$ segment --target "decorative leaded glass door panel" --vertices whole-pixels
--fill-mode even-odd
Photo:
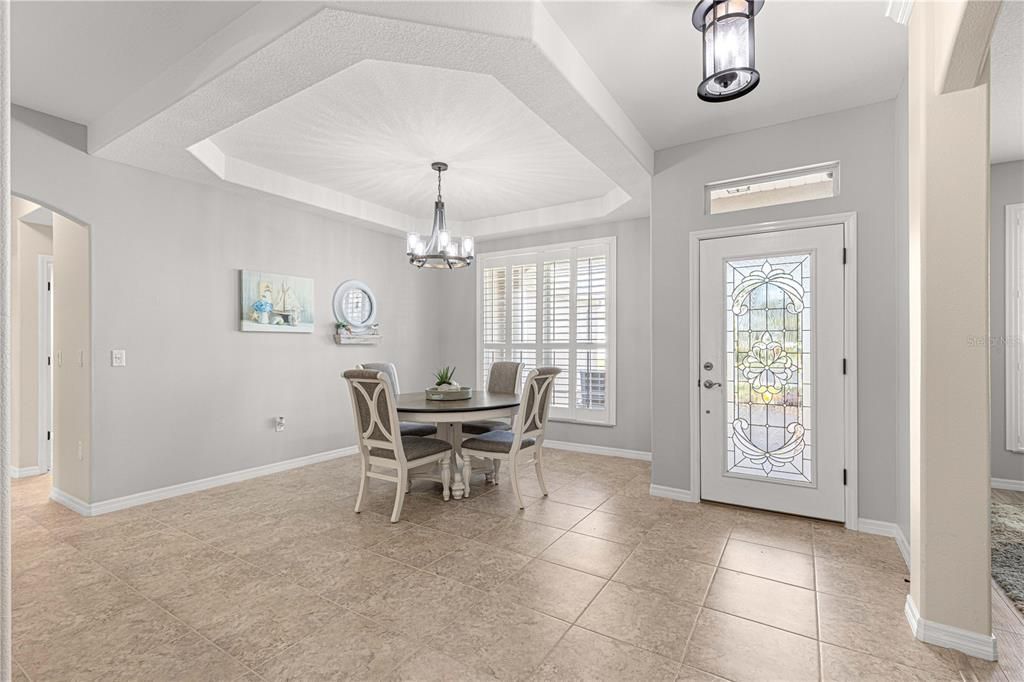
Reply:
[[[843,227],[836,225],[706,240],[700,241],[701,498],[831,520],[844,520],[844,397],[843,374],[844,304]]]

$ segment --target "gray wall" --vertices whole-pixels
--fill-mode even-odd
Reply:
[[[990,346],[991,378],[991,477],[1024,481],[1024,454],[1006,451],[1005,358],[1005,343],[1013,341],[1006,338],[1005,315],[1005,207],[1009,204],[1024,203],[1024,160],[991,166],[990,198],[991,202],[990,275],[990,307],[991,313],[990,334],[994,341]]]
[[[906,539],[910,539],[910,402],[909,398],[910,388],[909,360],[910,356],[909,323],[910,306],[909,293],[910,228],[909,221],[909,105],[907,88],[905,83],[894,103],[896,145],[894,162],[896,190],[895,205],[895,226],[897,233],[897,284],[898,306],[897,320],[899,349],[898,358],[898,402],[897,501],[897,522]]]
[[[547,435],[548,439],[645,452],[651,451],[651,398],[650,385],[651,367],[650,232],[648,219],[602,224],[479,242],[477,246],[478,254],[611,236],[616,236],[617,337],[616,370],[616,426],[610,427],[551,422]],[[450,315],[442,333],[443,362],[458,364],[463,381],[474,375],[476,360],[476,279],[472,271],[461,271],[446,279],[445,299]]]
[[[396,362],[406,386],[425,385],[439,358],[435,300],[445,273],[414,271],[404,258],[404,239],[299,210],[282,201],[185,182],[89,156],[16,121],[13,132],[13,191],[89,224],[92,237],[93,354],[92,502],[353,445],[355,441],[350,406],[339,372],[359,362],[386,359]],[[242,267],[314,277],[317,301],[315,334],[240,333],[239,271]],[[367,281],[377,294],[384,341],[377,347],[339,347],[332,342],[333,322],[330,301],[334,286],[350,277]],[[127,350],[127,368],[110,368],[110,349]],[[275,434],[271,421],[275,415],[287,416],[287,430]]]
[[[859,389],[859,516],[893,523],[897,520],[898,366],[898,315],[895,157],[896,140],[894,103],[890,101],[672,148],[657,153],[652,205],[653,367],[653,483],[690,490],[688,365],[689,233],[696,230],[850,211],[858,213],[858,317]],[[703,186],[706,182],[834,160],[841,161],[841,195],[835,198],[711,216],[704,215]]]

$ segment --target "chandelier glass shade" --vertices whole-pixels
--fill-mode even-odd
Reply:
[[[700,0],[694,11],[692,19],[694,27],[703,34],[703,79],[698,88],[697,95],[702,100],[712,102],[728,101],[743,96],[756,88],[761,77],[755,66],[755,50],[754,17],[762,8],[764,0]]]
[[[449,168],[444,162],[435,162],[431,166],[438,174],[438,194],[435,202],[433,223],[430,235],[423,235],[416,233],[407,233],[407,255],[411,264],[419,268],[455,269],[470,266],[474,259],[475,244],[472,237],[460,237],[452,235],[448,232],[445,219],[445,206],[441,192],[441,173]]]

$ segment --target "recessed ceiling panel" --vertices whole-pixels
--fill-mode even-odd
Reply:
[[[474,220],[603,197],[617,185],[491,75],[367,59],[219,133],[210,139],[226,156],[412,216],[430,217],[437,178],[429,166],[433,160],[448,162],[450,170],[443,175],[443,191],[450,217],[458,221]]]

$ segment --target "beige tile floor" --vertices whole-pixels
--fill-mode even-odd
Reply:
[[[893,541],[828,524],[710,504],[693,505],[648,496],[648,463],[550,450],[548,460],[549,498],[542,499],[532,475],[524,476],[528,507],[518,511],[507,478],[497,487],[474,481],[472,498],[444,503],[430,483],[414,485],[398,525],[387,523],[394,487],[374,483],[364,514],[351,511],[358,478],[357,461],[347,458],[86,520],[47,500],[47,477],[14,482],[14,653],[18,680],[302,680],[350,678],[391,680],[476,679],[599,680],[893,680],[1024,679],[1024,620],[997,595],[996,620],[1004,661],[992,665],[914,641],[904,620],[905,566]]]

